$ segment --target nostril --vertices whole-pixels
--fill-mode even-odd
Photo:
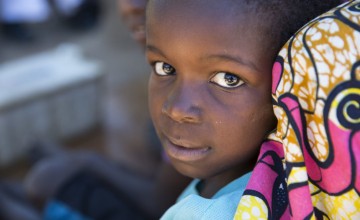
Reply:
[[[175,121],[179,123],[199,123],[201,120],[201,111],[199,108],[192,106],[188,107],[180,106],[173,106],[169,107],[168,105],[164,105],[162,109],[162,114],[163,114]]]

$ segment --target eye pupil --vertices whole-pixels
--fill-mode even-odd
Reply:
[[[225,80],[228,85],[235,85],[237,84],[239,80],[238,77],[235,76],[230,74],[226,74],[224,77]]]
[[[163,65],[163,71],[168,74],[172,74],[174,72],[174,68],[170,65],[165,63]]]

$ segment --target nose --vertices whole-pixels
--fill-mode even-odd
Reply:
[[[184,83],[180,83],[173,88],[168,95],[168,96],[162,107],[162,113],[166,115],[176,122],[183,123],[201,123],[202,111],[200,105],[201,96],[199,91],[199,87],[195,85],[189,86],[183,86],[188,83],[182,82]]]

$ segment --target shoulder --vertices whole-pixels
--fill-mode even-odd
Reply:
[[[174,220],[179,219],[202,219],[206,220],[211,219],[217,220],[228,219],[232,219],[234,215],[239,201],[243,191],[242,190],[238,190],[233,192],[225,194],[219,197],[214,199],[210,199],[204,198],[198,195],[192,194],[187,196],[174,205],[169,209],[167,211],[161,219],[163,220],[172,219]]]

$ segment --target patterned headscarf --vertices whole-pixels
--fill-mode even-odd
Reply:
[[[269,136],[269,140],[262,145],[260,155],[246,190],[240,201],[235,219],[360,219],[360,0],[354,0],[344,4],[310,22],[293,37],[288,42],[282,49],[273,68],[273,81],[272,92],[274,103],[274,109],[278,122],[277,130]]]

